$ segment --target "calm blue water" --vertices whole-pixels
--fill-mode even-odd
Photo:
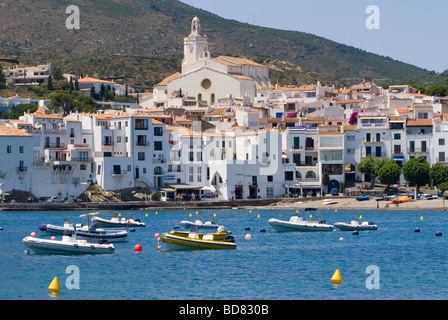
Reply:
[[[42,222],[62,225],[64,217],[68,217],[74,222],[83,222],[79,216],[82,212],[0,212],[0,226],[4,228],[0,233],[0,299],[23,299],[44,300],[55,299],[48,295],[48,287],[54,277],[58,277],[62,292],[56,299],[65,300],[79,299],[86,300],[107,299],[134,300],[175,300],[179,299],[194,300],[255,300],[262,299],[271,300],[312,299],[316,300],[375,299],[448,299],[448,249],[448,215],[442,211],[392,211],[326,210],[320,211],[327,222],[333,224],[339,221],[349,222],[352,215],[362,215],[364,221],[374,221],[379,227],[378,231],[361,232],[356,236],[350,232],[296,233],[274,233],[267,222],[270,217],[278,217],[287,220],[295,210],[240,210],[199,210],[199,214],[203,219],[217,222],[232,231],[238,246],[236,250],[168,251],[165,246],[161,252],[155,250],[157,242],[155,234],[169,231],[182,220],[193,220],[196,210],[153,211],[121,211],[122,215],[140,219],[147,224],[146,228],[136,228],[136,232],[129,233],[130,242],[115,244],[116,251],[113,255],[51,256],[26,255],[21,240],[37,229]],[[65,269],[71,265],[77,266],[80,271],[80,289],[69,289],[64,285],[70,274]],[[366,284],[366,267],[376,265],[379,269],[379,289],[367,289]],[[342,286],[331,285],[330,279],[337,268],[341,271]],[[133,249],[136,243],[143,245],[143,251],[137,254]],[[243,238],[248,232],[253,238],[248,241]],[[434,236],[437,231],[444,233],[441,237]],[[420,227],[421,233],[413,232],[416,227]],[[248,225],[252,230],[246,231]],[[259,231],[266,228],[265,233]]]

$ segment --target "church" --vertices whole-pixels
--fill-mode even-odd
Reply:
[[[208,38],[201,33],[201,26],[200,21],[196,16],[192,21],[190,35],[184,39],[184,57],[182,63],[181,72],[176,73],[166,78],[154,87],[153,98],[156,105],[181,92],[184,96],[195,97],[197,101],[210,105],[217,103],[219,99],[231,97],[244,99],[253,103],[258,88],[271,86],[268,67],[255,62],[248,59],[235,57],[223,56],[212,58],[208,48]]]

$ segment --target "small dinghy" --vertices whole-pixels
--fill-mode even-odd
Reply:
[[[22,241],[23,244],[36,254],[59,254],[64,255],[87,254],[113,254],[115,249],[113,244],[103,243],[90,243],[85,240],[78,240],[75,235],[67,231],[62,237],[62,240],[53,240],[38,238],[31,236],[25,237]]]
[[[355,216],[351,218],[351,223],[338,222],[334,224],[335,227],[341,231],[353,231],[372,230],[377,230],[378,227],[372,222],[364,222],[360,224],[357,217],[356,218]]]
[[[366,196],[362,196],[356,197],[357,202],[358,201],[364,201],[369,200],[369,195],[364,195]]]
[[[297,213],[292,216],[289,221],[285,221],[273,218],[269,219],[268,223],[278,232],[310,232],[329,231],[333,231],[333,226],[325,223],[325,221],[321,219],[315,220],[311,220],[312,216],[309,212],[315,212],[315,215],[318,215],[318,209],[314,208],[305,208],[307,220],[303,220],[301,216]]]
[[[96,216],[92,218],[92,222],[98,224],[98,226],[103,227],[119,227],[117,228],[124,227],[145,227],[146,225],[138,219],[134,219],[123,217],[117,216],[119,215],[115,215],[108,218],[111,218],[109,219],[105,217],[107,216],[102,217],[100,216]]]
[[[179,223],[183,226],[181,227],[188,229],[192,227],[205,228],[218,228],[219,226],[214,222],[206,221],[204,224],[203,222],[201,218],[202,217],[197,217],[194,222],[188,221],[182,221]]]
[[[102,240],[105,240],[109,242],[125,242],[129,241],[128,234],[127,230],[118,230],[113,232],[109,232],[103,229],[97,228],[94,224],[93,226],[87,225],[73,225],[69,218],[64,218],[64,226],[60,226],[49,224],[41,224],[39,228],[40,231],[44,232],[48,235],[63,235],[64,233],[69,234],[75,234],[78,239],[83,239],[89,242],[98,242]],[[87,215],[80,215],[83,216],[89,216]]]
[[[199,239],[203,239],[204,235],[205,237],[206,238],[211,236],[209,235],[212,235],[214,240],[224,240],[225,237],[231,233],[232,232],[227,232],[224,227],[225,226],[220,226],[217,230],[217,232],[209,233],[198,233]],[[187,236],[191,233],[188,231],[177,231],[173,230],[169,233],[172,235],[184,237],[189,237]]]

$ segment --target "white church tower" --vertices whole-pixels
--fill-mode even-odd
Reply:
[[[197,17],[193,17],[191,28],[191,32],[188,37],[184,38],[184,58],[182,64],[182,74],[186,74],[192,71],[201,67],[205,66],[210,58],[210,54],[208,50],[208,40],[206,36],[201,35],[201,28],[200,21]]]

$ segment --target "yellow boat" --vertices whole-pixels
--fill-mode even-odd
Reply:
[[[224,240],[225,237],[231,233],[225,231],[224,232],[208,233],[198,233],[199,239],[203,239],[203,236],[206,236],[206,238],[210,235],[214,236],[213,237],[213,240]],[[177,231],[173,230],[169,233],[172,235],[183,237],[187,238],[190,232],[186,231]]]
[[[236,245],[234,242],[233,236],[228,235],[222,240],[215,240],[213,234],[203,234],[201,239],[197,231],[197,227],[192,227],[190,231],[187,236],[183,235],[182,236],[169,233],[164,233],[160,236],[158,241],[164,243],[169,249],[176,250],[204,249],[236,249]]]
[[[412,200],[412,198],[407,196],[401,196],[403,197],[399,197],[394,199],[389,203],[392,204],[403,203],[408,202]]]

